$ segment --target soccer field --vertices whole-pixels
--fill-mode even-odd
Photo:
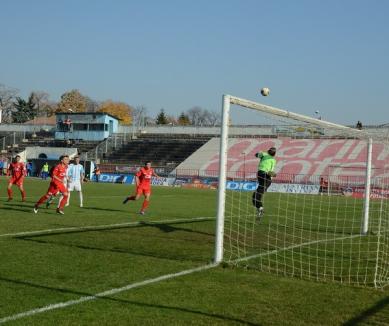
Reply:
[[[345,286],[334,283],[321,283],[277,276],[249,269],[210,265],[213,260],[216,207],[216,192],[212,190],[154,187],[148,214],[144,216],[137,215],[142,201],[121,204],[124,197],[133,191],[133,187],[119,184],[104,184],[88,183],[84,185],[84,208],[78,208],[78,194],[72,193],[70,208],[66,207],[64,216],[56,214],[54,207],[49,209],[41,208],[37,215],[32,212],[33,203],[46,191],[48,183],[37,179],[26,179],[27,202],[21,202],[16,188],[13,202],[6,202],[6,179],[0,178],[0,187],[2,194],[0,208],[0,323],[15,325],[133,325],[145,324],[241,325],[331,325],[367,323],[381,325],[389,322],[389,290],[378,290]]]

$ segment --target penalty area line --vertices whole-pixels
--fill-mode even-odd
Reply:
[[[0,238],[7,238],[28,236],[39,235],[49,235],[52,233],[62,233],[82,231],[95,231],[107,229],[123,228],[141,225],[143,226],[160,224],[193,222],[196,221],[208,221],[215,220],[215,217],[196,217],[198,218],[178,219],[173,219],[154,221],[140,221],[123,223],[115,224],[97,225],[91,226],[69,227],[61,228],[45,229],[41,230],[20,232],[14,233],[0,234]]]
[[[81,297],[78,299],[52,304],[39,308],[34,309],[20,313],[0,318],[0,324],[26,317],[32,316],[41,313],[57,309],[60,309],[90,301],[110,296],[126,291],[170,279],[194,273],[207,270],[218,266],[218,264],[208,264],[195,268],[175,273],[163,275],[155,278],[149,279],[135,283],[129,284],[123,287],[111,289],[103,292],[98,293],[94,295]]]

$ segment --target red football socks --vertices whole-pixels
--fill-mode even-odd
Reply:
[[[146,198],[143,202],[141,211],[145,211],[149,205],[149,200],[146,200]]]

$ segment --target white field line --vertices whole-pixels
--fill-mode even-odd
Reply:
[[[84,192],[83,191],[84,199],[107,198],[124,198],[129,195],[128,194],[118,195],[109,195],[105,196],[103,195],[89,196],[84,194]],[[162,198],[169,197],[176,197],[176,195],[164,194],[158,194],[158,197],[164,197]],[[24,198],[32,198],[39,199],[39,195],[37,196],[27,196]],[[8,199],[8,196],[0,196],[0,199]],[[15,200],[13,201],[18,202],[17,195]]]
[[[182,276],[206,270],[213,268],[217,266],[217,264],[210,264],[206,265],[176,273],[168,274],[154,278],[135,283],[129,284],[123,287],[111,289],[103,292],[98,293],[94,295],[81,297],[78,299],[52,304],[39,308],[34,309],[13,315],[7,316],[0,319],[0,324],[26,317],[53,310],[60,309],[90,301],[105,297],[114,295],[125,291],[155,283],[160,282],[165,280]]]
[[[85,296],[78,299],[57,303],[34,309],[13,315],[4,317],[0,319],[0,324],[45,312],[57,309],[60,309],[113,295],[136,288],[163,281],[169,279],[186,275],[201,271],[207,270],[218,266],[218,264],[211,264],[175,273],[163,275],[152,279],[145,280],[140,282],[129,284],[123,287],[112,289],[89,296]],[[77,227],[53,229],[0,235],[0,237],[11,237],[41,234],[48,234],[60,231],[95,230],[111,227],[134,226],[144,223],[145,222],[131,222],[127,223],[96,226]],[[337,241],[359,237],[362,235],[357,235],[349,236],[332,239],[323,239],[294,245],[284,248],[277,249],[264,253],[249,256],[234,260],[235,262],[245,261],[259,257],[273,254],[278,252],[292,249],[308,245],[329,241]],[[215,218],[199,217],[201,218],[164,220],[161,221],[147,222],[147,224],[152,224],[196,221],[201,220],[210,220]]]
[[[350,239],[363,236],[360,234],[356,234],[356,235],[341,237],[340,238],[326,239],[317,240],[309,242],[298,244],[283,248],[275,249],[271,251],[240,258],[235,260],[232,261],[234,262],[238,262],[245,261],[256,258],[269,255],[280,252],[296,248],[314,244],[330,241],[336,241]]]
[[[124,223],[115,224],[99,225],[90,226],[70,227],[49,229],[30,231],[20,232],[14,233],[0,234],[0,238],[6,238],[26,236],[41,235],[48,235],[54,233],[63,232],[63,233],[75,231],[83,231],[88,230],[93,231],[95,230],[120,228],[128,226],[132,226],[145,225],[143,226],[167,223],[187,222],[200,221],[214,220],[214,217],[196,217],[198,218],[178,219],[174,219],[155,221],[140,221]]]

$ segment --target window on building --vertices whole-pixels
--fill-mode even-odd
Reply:
[[[76,131],[84,131],[88,130],[88,126],[87,124],[75,123],[73,125],[73,130]]]
[[[104,124],[90,124],[89,126],[89,130],[92,131],[104,131]]]

